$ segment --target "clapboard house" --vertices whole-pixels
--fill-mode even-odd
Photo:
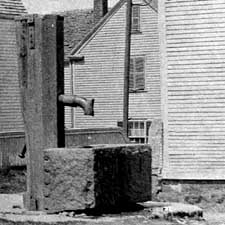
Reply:
[[[73,92],[72,88],[73,86],[73,81],[70,74],[71,74],[70,61],[69,57],[72,50],[88,33],[93,28],[94,24],[94,14],[92,9],[85,9],[81,10],[77,10],[67,11],[60,14],[64,17],[64,58],[65,60],[64,75],[66,79],[64,80],[65,88],[65,90],[64,88],[66,94],[72,94]],[[72,122],[72,117],[71,117],[73,109],[70,107],[65,107],[65,124],[66,128],[70,128],[72,127],[71,120]]]
[[[207,180],[214,179],[224,180],[225,176],[225,70],[225,21],[224,17],[225,13],[225,2],[220,0],[160,0],[159,3],[160,32],[161,44],[161,57],[162,97],[164,132],[164,153],[163,178],[172,179],[203,179]]]
[[[17,63],[16,40],[16,35],[14,17],[22,14],[27,13],[21,1],[19,0],[0,0],[0,132],[7,132],[12,131],[19,130],[23,129],[23,125],[21,113],[20,108],[18,81],[17,68]]]
[[[0,132],[3,133],[7,132],[24,131],[24,127],[23,120],[21,112],[20,99],[18,76],[17,59],[16,32],[15,27],[15,23],[14,18],[27,12],[26,11],[21,1],[19,0],[0,0],[0,24],[1,22],[0,31],[0,100]],[[64,45],[66,62],[68,61],[67,57],[74,46],[75,45],[82,40],[82,39],[91,29],[93,25],[93,10],[75,10],[67,12],[61,14],[64,16],[64,26],[65,40]],[[69,87],[67,90],[68,84],[67,82],[65,89],[68,93]]]
[[[126,0],[120,0],[105,16],[103,12],[107,12],[106,5],[107,0],[98,0],[94,2],[94,14],[98,8],[103,17],[98,21],[90,32],[73,48],[69,57],[69,62],[65,68],[66,83],[71,84],[70,89],[72,93],[90,98],[95,98],[95,117],[90,117],[84,116],[82,110],[78,108],[67,111],[67,126],[74,128],[87,128],[114,127],[121,125],[123,108],[123,95],[125,44],[126,10]],[[148,130],[152,120],[161,118],[160,107],[160,76],[159,53],[158,23],[157,6],[156,1],[133,0],[132,15],[131,54],[130,79],[129,95],[130,101],[129,114],[130,138],[135,141],[140,142],[148,142]]]

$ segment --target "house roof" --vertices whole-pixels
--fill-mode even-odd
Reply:
[[[76,10],[60,13],[64,18],[64,45],[65,59],[67,59],[70,54],[71,50],[83,39],[92,28],[94,23],[93,16],[93,10],[89,9],[85,10]]]
[[[115,11],[116,13],[118,9],[122,7],[122,5],[127,1],[125,0],[120,0],[97,24],[87,33],[80,42],[75,45],[72,49],[70,53],[70,55],[74,55],[87,41],[91,38],[93,34],[99,30],[112,15],[114,15]],[[146,4],[147,5],[148,5],[154,10],[157,12],[157,10],[158,0],[143,0]]]
[[[15,16],[20,15],[26,13],[26,10],[21,0],[0,0],[0,14],[2,15],[11,16]]]

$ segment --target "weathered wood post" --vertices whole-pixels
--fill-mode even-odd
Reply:
[[[50,148],[65,147],[64,114],[64,106],[79,107],[83,108],[85,115],[94,115],[94,99],[89,100],[85,98],[76,95],[70,96],[64,95],[64,40],[63,17],[55,15],[47,15],[43,16],[37,15],[29,15],[17,18],[17,36],[18,56],[19,78],[21,93],[21,99],[22,111],[24,120],[26,137],[26,143],[28,151],[28,170],[26,203],[26,207],[30,210],[43,210],[43,149]]]
[[[63,18],[59,16],[53,15],[37,16],[39,15],[27,15],[29,16],[17,18],[17,34],[19,77],[22,99],[22,109],[25,125],[26,137],[26,141],[28,152],[28,160],[27,199],[26,203],[29,210],[37,210],[42,209],[41,200],[43,198],[42,187],[42,149],[50,147],[65,147],[64,122],[64,107],[57,99],[59,95],[64,93],[64,61]]]

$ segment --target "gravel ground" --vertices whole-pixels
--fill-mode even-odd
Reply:
[[[181,224],[186,225],[225,225],[225,202],[218,204],[213,203],[208,201],[209,202],[204,202],[204,205],[200,204],[200,205],[204,210],[204,216],[203,214],[205,220],[194,220],[186,218],[180,219],[182,218],[173,218],[169,221],[167,220],[155,219],[151,219],[147,214],[146,217],[147,219],[145,224],[154,225],[177,225]],[[0,173],[0,193],[10,194],[15,193],[26,192],[26,168],[13,168],[7,173]],[[15,210],[19,210],[17,209],[20,208],[20,203],[18,203],[18,197],[13,198],[12,196],[0,201],[0,206],[6,210],[10,203],[15,206]],[[163,193],[163,202],[166,198],[166,196],[174,201],[173,196],[177,198],[178,195],[167,190],[168,192]]]

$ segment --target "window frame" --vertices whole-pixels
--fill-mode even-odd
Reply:
[[[141,9],[140,4],[133,4],[132,6],[131,25],[131,33],[134,34],[140,34],[141,32]],[[138,10],[137,9],[138,15],[136,16],[134,16],[134,12],[136,12],[132,9],[137,8]],[[138,26],[137,27],[135,30],[134,28],[134,24]],[[132,22],[136,19],[137,19],[137,23],[135,22],[136,23]]]
[[[148,143],[148,139],[149,139],[148,135],[150,127],[151,127],[152,121],[148,119],[140,118],[134,118],[128,121],[129,130],[128,135],[131,142],[140,143]],[[123,123],[122,121],[118,121],[116,126],[123,127]],[[143,129],[142,130],[141,124],[143,125]]]

